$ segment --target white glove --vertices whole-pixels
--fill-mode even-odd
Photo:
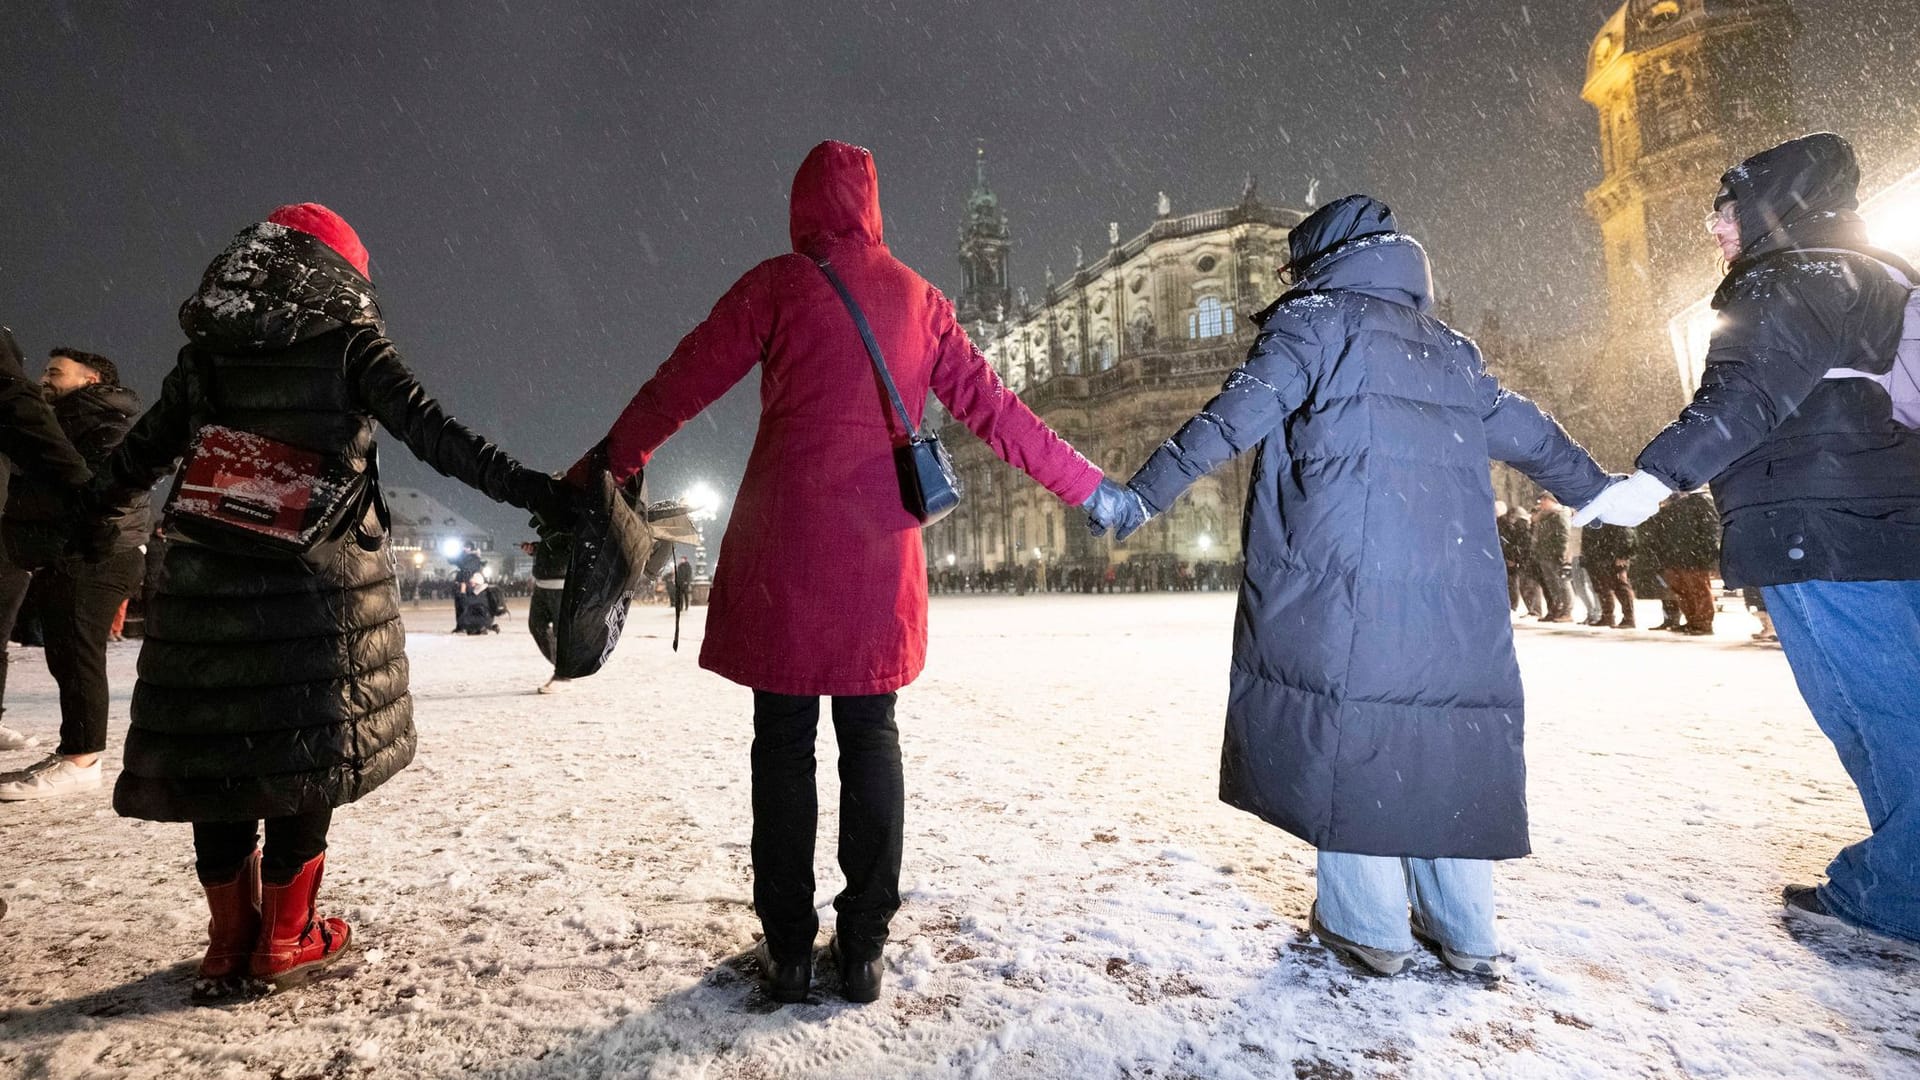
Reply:
[[[1640,525],[1657,512],[1661,503],[1674,490],[1645,470],[1640,470],[1628,477],[1613,483],[1598,496],[1573,515],[1573,526],[1584,526],[1596,521],[1609,525],[1632,527]]]

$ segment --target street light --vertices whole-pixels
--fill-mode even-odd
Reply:
[[[693,484],[682,496],[682,501],[688,505],[692,519],[696,521],[710,521],[714,519],[722,504],[722,496],[710,485],[702,480]]]
[[[442,555],[449,559],[456,558],[462,551],[464,546],[460,538],[450,537],[442,541],[439,549]]]
[[[1209,551],[1213,542],[1211,536],[1203,533],[1198,537],[1198,547],[1203,554]]]
[[[945,558],[946,564],[950,567],[956,566],[957,561],[957,557],[955,553],[949,552]]]

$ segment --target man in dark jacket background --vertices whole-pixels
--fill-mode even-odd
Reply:
[[[11,477],[16,469],[54,487],[77,492],[92,476],[86,462],[66,439],[37,382],[25,374],[22,355],[10,327],[0,326],[0,511],[7,505]],[[4,714],[7,667],[6,644],[31,583],[31,575],[8,560],[0,544],[0,714]],[[23,749],[37,745],[39,740],[0,724],[0,751]]]
[[[57,751],[22,772],[0,779],[0,802],[44,798],[99,788],[101,773],[98,759],[106,744],[108,694],[105,651],[114,616],[138,584],[143,564],[140,548],[148,531],[147,494],[141,491],[106,509],[105,518],[82,525],[76,517],[76,492],[55,480],[25,473],[12,484],[1,532],[9,560],[34,575],[28,598],[41,618],[48,667],[58,685],[62,720]],[[119,384],[117,368],[103,356],[61,346],[53,350],[40,384],[63,435],[89,466],[99,466],[120,445],[140,407],[136,394]]]
[[[1572,597],[1568,581],[1569,539],[1570,531],[1566,514],[1561,504],[1548,493],[1542,492],[1538,498],[1532,521],[1532,568],[1536,580],[1546,599],[1547,610],[1541,622],[1571,622]]]
[[[1508,577],[1509,611],[1524,604],[1526,613],[1537,618],[1545,613],[1544,599],[1532,564],[1532,525],[1529,515],[1518,506],[1507,508],[1497,502],[1498,518],[1497,526]]]
[[[1583,531],[1583,558],[1591,579],[1599,608],[1595,625],[1622,628],[1635,628],[1635,592],[1629,577],[1629,570],[1636,546],[1635,530],[1613,525],[1589,525]]]
[[[1716,609],[1711,580],[1720,555],[1720,522],[1710,498],[1703,492],[1692,492],[1672,499],[1667,509],[1669,515],[1660,552],[1660,571],[1684,620],[1684,625],[1675,627],[1678,632],[1694,636],[1712,635]]]
[[[1669,492],[1711,483],[1724,531],[1721,568],[1728,587],[1760,586],[1803,697],[1859,789],[1872,834],[1837,855],[1824,886],[1788,885],[1783,896],[1791,913],[1920,943],[1920,648],[1920,432],[1897,423],[1886,388],[1852,373],[1888,374],[1898,354],[1910,288],[1920,275],[1898,256],[1872,246],[1857,208],[1858,165],[1850,144],[1832,133],[1794,139],[1751,158],[1725,173],[1709,226],[1731,265],[1712,302],[1719,315],[1698,393],[1679,418],[1644,448],[1636,472],[1583,508],[1580,517],[1633,526]]]

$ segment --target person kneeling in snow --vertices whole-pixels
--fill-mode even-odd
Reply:
[[[1261,330],[1247,358],[1212,401],[1155,452],[1117,497],[1091,507],[1092,529],[1125,538],[1168,507],[1196,479],[1257,446],[1247,503],[1245,569],[1236,625],[1220,796],[1320,849],[1311,929],[1331,948],[1383,975],[1404,971],[1422,937],[1456,970],[1497,977],[1506,965],[1494,933],[1492,861],[1529,854],[1520,684],[1487,459],[1506,461],[1571,505],[1604,490],[1609,478],[1553,419],[1486,373],[1478,347],[1430,314],[1433,292],[1427,255],[1378,200],[1354,194],[1321,208],[1290,233],[1290,291],[1254,318]]]

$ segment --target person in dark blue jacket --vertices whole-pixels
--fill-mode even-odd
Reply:
[[[1708,226],[1730,266],[1712,301],[1718,314],[1698,392],[1688,407],[1639,454],[1637,472],[1582,509],[1578,519],[1637,526],[1671,493],[1710,483],[1724,534],[1718,557],[1727,588],[1759,587],[1802,695],[1860,792],[1873,834],[1837,854],[1823,886],[1787,885],[1783,897],[1790,913],[1920,943],[1920,601],[1920,431],[1898,421],[1888,383],[1912,373],[1898,366],[1909,299],[1920,272],[1898,255],[1875,247],[1857,210],[1858,164],[1852,147],[1837,134],[1817,132],[1768,149],[1725,172]]]
[[[1330,947],[1384,975],[1405,969],[1423,936],[1454,969],[1496,976],[1504,967],[1493,929],[1492,862],[1528,855],[1521,681],[1513,645],[1488,460],[1506,461],[1571,505],[1597,496],[1609,478],[1553,419],[1488,376],[1477,346],[1430,314],[1433,292],[1427,255],[1378,200],[1355,194],[1320,208],[1290,234],[1290,291],[1254,318],[1261,329],[1245,363],[1229,376],[1221,392],[1148,459],[1120,497],[1090,504],[1094,530],[1113,527],[1121,539],[1172,503],[1193,481],[1241,453],[1256,450],[1243,530],[1246,567],[1236,622],[1220,797],[1320,848],[1312,928]]]

